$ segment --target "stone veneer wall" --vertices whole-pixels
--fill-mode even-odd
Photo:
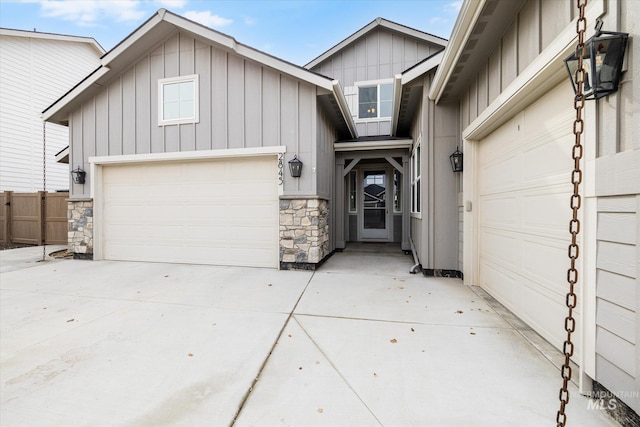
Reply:
[[[68,200],[68,250],[74,254],[74,258],[80,258],[93,259],[93,202],[90,198],[83,200]]]
[[[329,208],[327,200],[319,199],[280,199],[279,233],[280,265],[282,269],[293,268],[314,268],[313,265],[321,262],[329,253],[329,227],[328,222]]]

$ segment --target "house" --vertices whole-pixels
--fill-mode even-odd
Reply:
[[[444,56],[428,91],[429,100],[437,106],[458,105],[460,119],[456,126],[464,156],[464,169],[459,189],[461,248],[460,270],[464,271],[464,284],[479,285],[561,351],[566,335],[563,325],[568,310],[565,305],[570,231],[574,133],[574,95],[563,60],[576,49],[577,11],[575,2],[550,0],[466,1],[463,5]],[[581,223],[576,316],[578,327],[573,337],[576,346],[572,360],[580,367],[573,372],[584,393],[608,391],[615,397],[613,406],[631,408],[636,414],[621,423],[635,426],[640,412],[640,151],[640,109],[640,49],[636,22],[640,19],[640,9],[636,2],[590,0],[586,9],[586,39],[594,34],[596,18],[603,19],[603,30],[631,33],[620,90],[601,99],[586,101],[584,113],[584,142]]]
[[[464,284],[482,287],[559,350],[563,347],[569,233],[573,132],[573,92],[562,60],[575,49],[576,14],[569,0],[465,1],[449,41],[378,18],[301,68],[242,44],[229,37],[162,9],[102,58],[100,67],[43,112],[46,121],[70,127],[70,165],[86,170],[86,182],[71,185],[69,246],[75,257],[313,269],[351,242],[393,242],[414,253],[426,275],[464,277]],[[584,206],[581,212],[579,303],[573,360],[582,392],[607,388],[631,411],[639,412],[640,389],[638,260],[640,181],[636,98],[640,55],[632,42],[621,90],[586,106]],[[638,13],[629,3],[592,0],[587,9],[588,23],[602,17],[606,28],[630,32]],[[464,152],[464,172],[452,172],[450,157],[458,148]],[[296,158],[303,163],[300,177],[293,176],[287,165]]]
[[[87,171],[86,183],[71,185],[70,202],[71,217],[77,219],[70,229],[70,249],[80,257],[261,266],[277,268],[313,268],[349,240],[396,241],[409,251],[410,191],[421,187],[409,179],[412,142],[405,110],[413,106],[409,87],[403,99],[393,102],[387,97],[403,82],[393,75],[407,68],[434,68],[447,41],[379,18],[312,62],[306,70],[239,43],[232,38],[161,9],[156,14],[101,59],[101,66],[43,113],[46,121],[70,127],[70,165]],[[363,177],[377,177],[386,189],[384,207],[364,207]],[[298,179],[289,175],[287,163],[295,157],[303,161],[302,174]],[[326,77],[320,70],[330,68],[332,76]],[[347,195],[352,198],[353,206],[346,203]],[[398,116],[400,125],[391,125]],[[455,191],[451,203],[455,210]]]
[[[43,122],[41,116],[42,111],[97,67],[104,50],[93,38],[44,33],[0,28],[0,124],[0,191],[10,191],[31,192],[43,189]],[[46,124],[46,168],[47,190],[68,190],[70,178],[68,166],[54,161],[55,157],[68,146],[68,128],[58,125]]]

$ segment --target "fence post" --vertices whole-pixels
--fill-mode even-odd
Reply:
[[[3,222],[2,227],[2,234],[3,238],[2,242],[7,244],[11,244],[12,242],[11,224],[12,220],[11,215],[11,211],[12,191],[5,191],[4,194],[2,205],[0,209],[2,213]]]

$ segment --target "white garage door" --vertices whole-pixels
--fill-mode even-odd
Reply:
[[[554,345],[561,348],[566,335],[563,327],[566,314],[565,295],[568,286],[566,280],[569,265],[567,250],[570,240],[568,225],[571,217],[570,198],[573,188],[569,181],[573,165],[571,155],[574,139],[572,128],[574,113],[570,85],[562,84],[522,111],[514,118],[479,143],[479,274],[481,286]]]
[[[104,259],[270,267],[278,267],[278,208],[277,161],[273,156],[194,162],[156,162],[103,167],[103,255]]]

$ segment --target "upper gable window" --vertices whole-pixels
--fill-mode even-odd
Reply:
[[[159,106],[158,125],[167,125],[187,123],[199,123],[198,84],[198,75],[190,75],[161,79],[158,82]]]
[[[358,119],[370,119],[391,117],[392,111],[392,107],[393,87],[391,83],[382,83],[378,84],[364,84],[358,87]]]

